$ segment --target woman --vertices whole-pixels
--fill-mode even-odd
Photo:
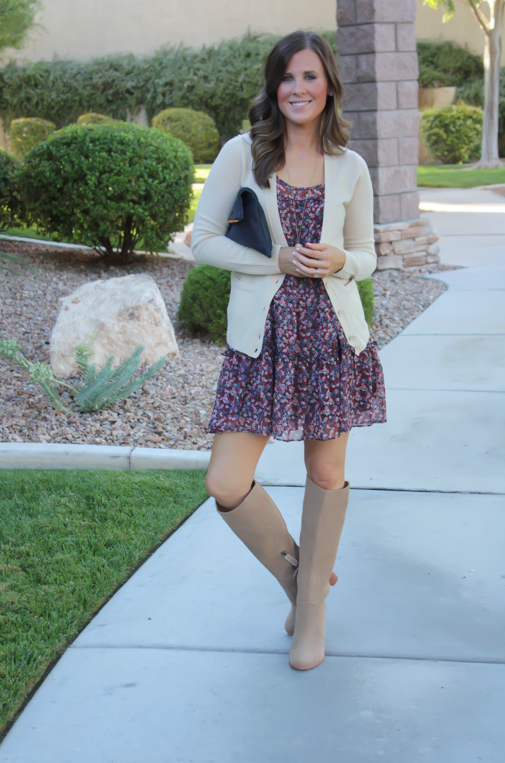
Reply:
[[[284,627],[293,638],[289,659],[293,669],[313,669],[324,660],[325,599],[336,576],[332,573],[349,497],[349,485],[344,476],[345,454],[350,428],[385,421],[385,399],[382,369],[365,320],[356,282],[369,276],[376,267],[373,232],[373,195],[366,163],[346,147],[348,125],[339,114],[343,88],[333,52],[327,42],[315,33],[297,32],[280,39],[266,59],[264,87],[250,109],[251,134],[238,136],[226,143],[213,166],[203,190],[194,223],[192,243],[195,260],[232,271],[228,319],[227,348],[208,431],[216,433],[206,483],[209,494],[215,498],[218,512],[241,540],[278,580],[293,605]],[[291,536],[280,513],[268,493],[253,479],[257,464],[270,435],[279,440],[304,440],[307,473],[299,548]],[[228,218],[240,187],[253,188],[266,215],[273,244],[271,258],[227,239]]]

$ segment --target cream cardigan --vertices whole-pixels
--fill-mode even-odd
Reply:
[[[235,137],[225,144],[213,165],[203,189],[196,213],[192,236],[192,252],[197,261],[231,271],[231,291],[228,309],[228,324],[227,341],[229,346],[252,357],[257,357],[261,351],[266,318],[271,301],[283,282],[285,274],[280,271],[278,261],[279,250],[287,245],[282,229],[277,206],[275,174],[269,178],[271,188],[261,189],[255,181],[252,169],[251,140],[248,134]],[[321,241],[344,250],[346,259],[343,270],[322,279],[332,304],[348,340],[358,354],[366,347],[369,334],[356,282],[370,276],[376,267],[373,224],[373,193],[367,166],[359,155],[347,149],[339,156],[324,155],[325,183],[325,202]],[[229,216],[240,186],[254,189],[265,212],[273,243],[271,259],[255,250],[238,244],[225,237]]]

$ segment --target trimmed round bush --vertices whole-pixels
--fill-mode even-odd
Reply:
[[[219,269],[209,265],[201,264],[189,272],[184,283],[178,313],[178,318],[184,321],[188,327],[195,331],[203,331],[209,334],[217,343],[221,344],[226,340],[227,324],[227,309],[229,300],[231,285],[230,271]],[[373,322],[374,310],[374,299],[372,278],[368,278],[357,283],[367,322],[370,326]]]
[[[92,112],[88,112],[78,117],[77,122],[78,125],[101,124],[114,124],[118,121],[111,117],[98,113]]]
[[[37,118],[14,119],[10,124],[9,139],[11,149],[16,158],[23,160],[27,153],[33,148],[47,139],[55,131],[55,123],[46,120]]]
[[[220,139],[214,120],[206,113],[184,108],[169,108],[159,113],[152,121],[152,126],[181,140],[189,147],[192,152],[195,163],[212,163],[218,154],[220,146]]]
[[[178,313],[178,318],[184,321],[188,327],[195,331],[203,331],[207,333],[219,344],[225,342],[227,329],[227,310],[231,286],[231,272],[208,265],[202,264],[189,271],[184,283]]]
[[[421,127],[425,141],[433,155],[445,164],[455,164],[478,159],[481,147],[483,118],[482,109],[460,102],[455,105],[439,108],[426,109],[421,115]]]
[[[0,148],[0,230],[4,230],[9,227],[14,223],[16,216],[20,209],[20,204],[17,179],[17,172],[19,168],[19,161],[10,154],[4,150]]]
[[[44,143],[36,147],[26,156],[20,178],[20,187],[29,224],[36,224],[41,231],[59,241],[73,242],[91,246],[120,264],[128,262],[137,243],[150,252],[163,251],[172,235],[184,227],[192,192],[193,165],[190,151],[181,141],[141,126],[119,122],[115,125],[73,125],[55,133]]]

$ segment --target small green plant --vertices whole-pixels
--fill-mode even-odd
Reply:
[[[178,318],[184,321],[189,328],[195,331],[206,331],[219,345],[225,341],[227,330],[227,308],[229,300],[231,285],[231,277],[229,271],[203,264],[198,266],[189,272],[184,283],[178,313]],[[367,322],[370,326],[373,322],[374,310],[373,281],[369,278],[357,283]]]
[[[152,126],[181,140],[189,147],[196,163],[212,163],[218,154],[220,146],[220,139],[214,120],[206,113],[185,108],[169,108],[159,113],[152,121]]]
[[[20,201],[18,189],[17,173],[19,166],[19,161],[10,154],[4,150],[0,148],[0,230],[4,230],[13,226],[20,211]]]
[[[193,164],[190,151],[183,142],[157,131],[136,125],[119,122],[115,124],[73,125],[55,133],[43,144],[36,147],[27,155],[20,174],[20,192],[25,205],[27,226],[34,224],[44,235],[52,235],[55,240],[89,245],[118,265],[129,263],[137,243],[150,252],[164,251],[172,235],[184,227],[192,193]]]
[[[101,124],[114,124],[118,121],[110,117],[99,113],[93,112],[88,112],[78,117],[77,122],[78,125]]]
[[[55,124],[47,120],[36,118],[15,119],[10,124],[9,139],[12,152],[16,158],[23,160],[28,152],[33,148],[46,140],[55,131]]]
[[[225,341],[227,329],[227,308],[229,300],[231,285],[231,272],[205,264],[201,264],[191,270],[184,281],[178,313],[178,318],[184,321],[188,327],[195,331],[206,331],[219,344]]]
[[[127,397],[140,387],[149,379],[156,375],[166,362],[166,355],[138,376],[134,376],[140,365],[140,356],[144,348],[140,345],[129,358],[113,370],[113,356],[109,357],[101,371],[97,371],[91,360],[93,353],[88,345],[80,345],[76,351],[76,361],[83,381],[80,387],[63,381],[55,377],[49,364],[29,361],[22,353],[21,348],[14,340],[2,340],[0,344],[0,354],[10,359],[29,374],[30,380],[38,384],[46,395],[53,406],[68,413],[74,412],[64,403],[58,388],[63,387],[74,398],[73,403],[74,407],[83,412],[95,411],[119,402]]]
[[[481,109],[460,102],[455,105],[441,108],[426,109],[421,115],[421,126],[425,140],[433,155],[445,164],[455,164],[479,158],[482,135],[483,114]]]

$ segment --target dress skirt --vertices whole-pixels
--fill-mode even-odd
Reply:
[[[352,429],[386,421],[385,389],[382,367],[373,341],[358,355],[348,342],[328,296],[322,280],[286,275],[270,306],[266,321],[262,350],[256,359],[231,348],[226,350],[214,407],[208,427],[209,432],[247,432],[270,436],[283,441],[306,440],[331,440]],[[293,246],[296,239],[295,210],[299,221],[305,205],[304,224],[300,241],[319,241],[324,207],[324,184],[307,189],[291,187],[277,179],[277,192],[279,211],[288,245]]]

